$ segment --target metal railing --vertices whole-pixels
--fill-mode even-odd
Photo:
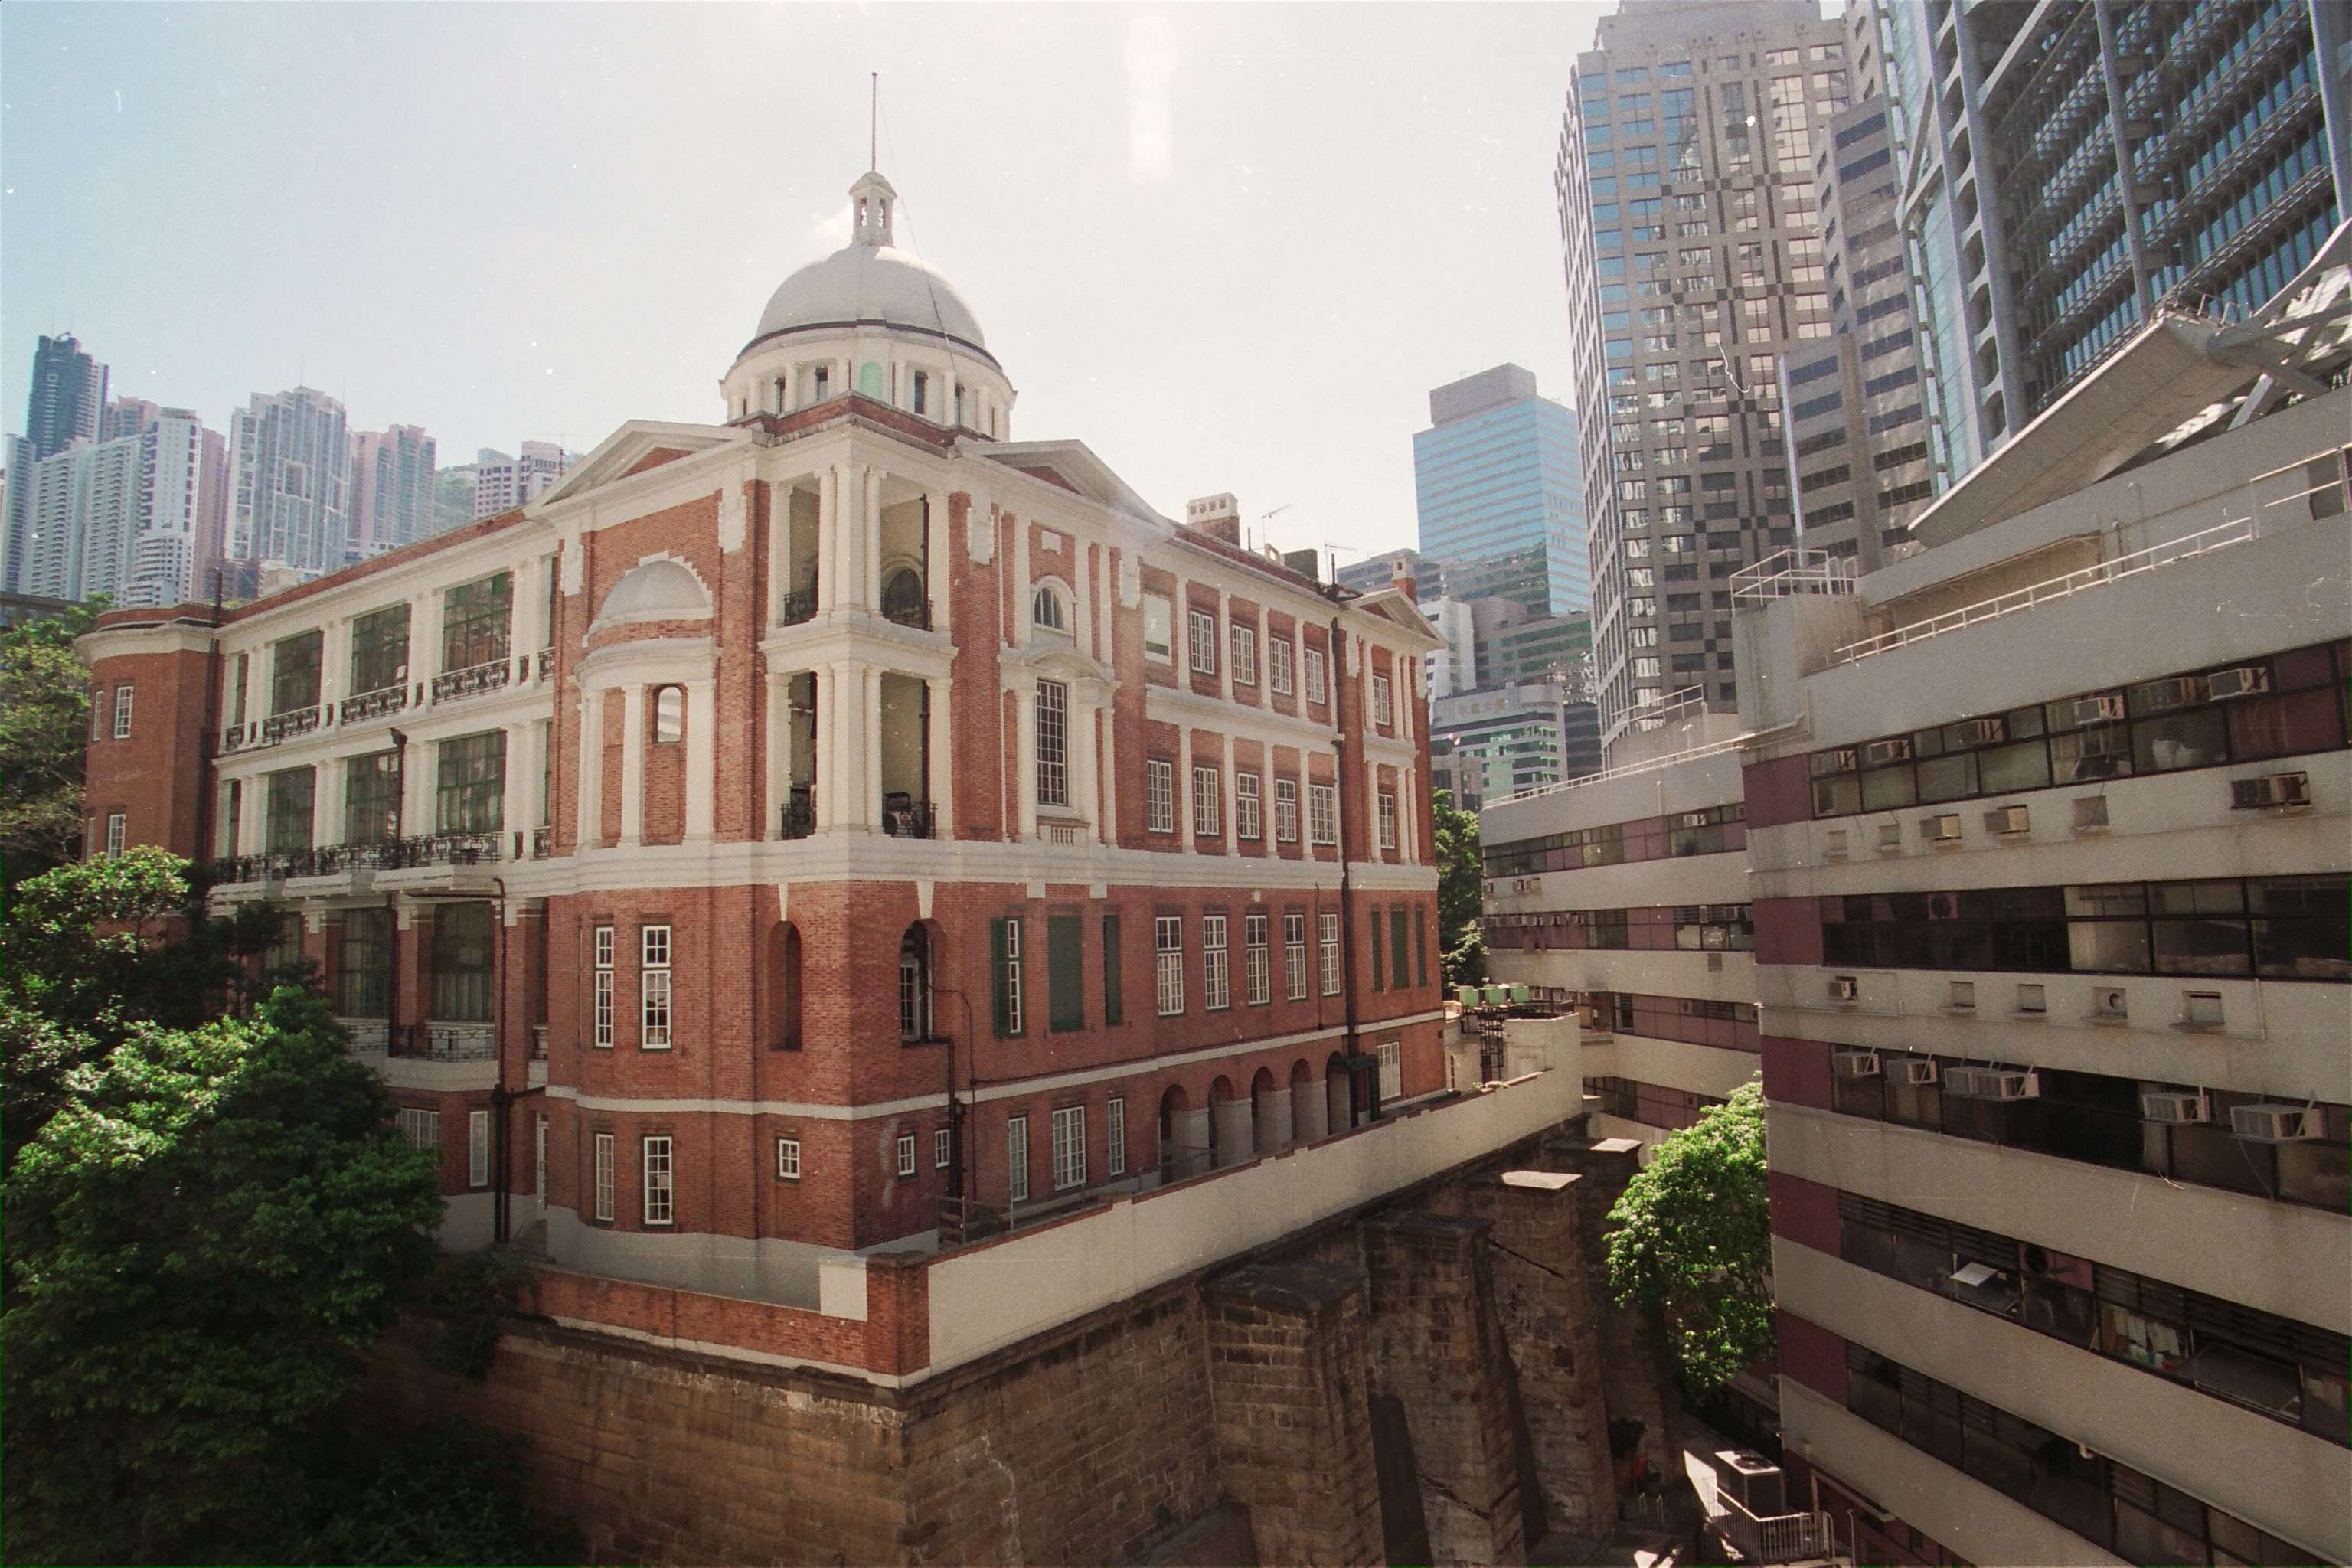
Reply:
[[[817,600],[815,591],[813,587],[809,589],[786,592],[782,598],[778,619],[778,625],[788,626],[803,624],[812,620],[815,615]]]
[[[347,724],[383,716],[403,710],[407,702],[408,686],[403,683],[341,699],[340,709],[340,722]]]
[[[338,1018],[338,1022],[346,1033],[349,1049],[355,1054],[383,1055],[388,1053],[390,1027],[387,1020],[379,1018]]]
[[[372,842],[266,851],[247,856],[223,858],[207,865],[215,883],[237,883],[296,878],[338,876],[355,870],[395,870],[438,865],[466,865],[499,861],[498,833],[444,833]]]
[[[1215,1168],[1213,1150],[1183,1148],[1171,1151],[1169,1157],[1155,1164],[1097,1184],[1045,1194],[1014,1203],[999,1203],[973,1198],[941,1197],[936,1200],[940,1246],[944,1248],[1011,1233],[1022,1228],[1064,1218],[1077,1211],[1121,1196],[1135,1195],[1210,1173]]]
[[[1636,763],[1631,763],[1570,780],[1538,786],[1486,803],[1489,808],[1678,766],[1736,751],[1750,740],[1744,734]]]
[[[1732,574],[1733,601],[1754,603],[1802,595],[1844,595],[1853,593],[1855,561],[1823,551],[1785,549]]]
[[[1043,842],[1053,845],[1073,847],[1080,846],[1087,842],[1089,827],[1086,822],[1049,819],[1038,823],[1038,837]]]
[[[532,829],[530,838],[530,858],[534,859],[548,858],[551,853],[551,827],[541,826]]]
[[[238,751],[246,745],[247,738],[247,726],[243,723],[236,723],[226,727],[222,732],[220,750],[224,754]]]
[[[425,1022],[407,1025],[392,1035],[389,1055],[395,1058],[443,1061],[475,1061],[494,1059],[497,1053],[493,1028],[488,1023],[446,1023]]]
[[[540,650],[534,657],[534,668],[537,678],[543,680],[551,677],[553,671],[555,663],[555,650],[552,647]]]
[[[778,837],[782,839],[799,839],[812,836],[814,830],[814,790],[809,786],[793,786],[786,803],[781,807]]]
[[[928,839],[934,836],[934,808],[931,803],[905,801],[897,803],[886,802],[882,815],[882,832],[892,837]]]
[[[932,624],[930,605],[927,598],[894,604],[886,602],[882,608],[883,617],[893,624],[916,629],[929,630]]]
[[[2200,556],[2212,551],[2252,542],[2260,535],[2256,519],[2249,515],[1956,609],[1841,647],[1832,654],[1832,663],[1853,662],[1947,633],[2067,598],[2074,594]]]
[[[262,721],[260,737],[262,744],[274,744],[286,738],[305,733],[319,728],[322,710],[314,705],[270,715]]]
[[[512,665],[506,656],[502,655],[497,659],[434,676],[430,698],[436,702],[457,700],[504,688],[512,679]]]

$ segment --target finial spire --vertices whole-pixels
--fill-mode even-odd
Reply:
[[[869,126],[869,170],[878,170],[878,71],[870,74]]]

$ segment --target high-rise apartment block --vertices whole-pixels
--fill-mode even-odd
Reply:
[[[102,409],[98,425],[105,439],[77,439],[44,459],[31,459],[32,442],[15,440],[5,510],[9,547],[2,585],[11,592],[73,601],[103,593],[124,605],[165,605],[205,594],[211,564],[219,557],[226,511],[226,447],[220,433],[206,429],[194,412],[127,398]]]
[[[567,452],[555,443],[525,440],[515,457],[488,447],[479,450],[475,469],[474,517],[478,520],[522,505],[553,486],[581,458],[579,454]]]
[[[77,339],[67,333],[56,337],[41,336],[37,342],[24,437],[31,446],[31,460],[37,461],[66,449],[76,442],[98,439],[108,394],[109,368],[83,351]]]
[[[365,559],[431,536],[436,531],[436,442],[422,427],[395,425],[383,432],[364,431],[352,434],[352,512],[345,560]]]
[[[1599,25],[1598,47],[1580,56],[1558,153],[1556,190],[1570,305],[1590,531],[1595,668],[1605,740],[1612,743],[1670,700],[1730,710],[1738,699],[1730,627],[1732,574],[1796,538],[1780,394],[1781,355],[1832,331],[1814,163],[1829,121],[1850,106],[1845,30],[1807,0],[1628,0]]]
[[[1507,363],[1433,390],[1430,395],[1431,427],[1416,434],[1413,442],[1420,553],[1453,568],[1512,557],[1517,562],[1505,594],[1525,601],[1536,615],[1565,615],[1590,607],[1590,589],[1583,558],[1584,500],[1576,416],[1569,408],[1538,395],[1533,374]]]
[[[233,477],[229,517],[229,552],[237,559],[279,563],[298,572],[315,574],[341,567],[350,536],[352,453],[343,405],[314,389],[299,387],[279,395],[254,395],[247,407],[232,414],[228,445]]]
[[[1900,170],[1902,215],[1917,289],[1940,459],[1957,479],[2042,412],[2168,299],[2222,301],[2243,315],[2263,303],[2315,254],[2342,216],[2352,152],[2352,9],[2336,0],[2202,0],[2184,5],[1982,5],[1947,0],[1881,0],[1883,44]]]

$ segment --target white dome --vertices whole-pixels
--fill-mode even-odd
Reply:
[[[754,340],[803,328],[876,323],[941,334],[984,353],[984,335],[967,302],[943,275],[906,252],[887,245],[855,243],[793,273],[777,289],[761,314]]]

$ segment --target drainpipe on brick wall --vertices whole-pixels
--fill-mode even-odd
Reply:
[[[1353,1106],[1352,1080],[1362,1076],[1353,1063],[1361,1053],[1352,957],[1354,925],[1349,840],[1345,826],[1349,795],[1346,765],[1347,738],[1343,696],[1345,662],[1339,618],[1335,615],[1329,625],[1328,654],[1335,739],[1335,825],[1339,844],[1342,935],[1339,949],[1347,1048]],[[1372,1121],[1381,1120],[1377,1073],[1369,1083],[1365,1097]]]

